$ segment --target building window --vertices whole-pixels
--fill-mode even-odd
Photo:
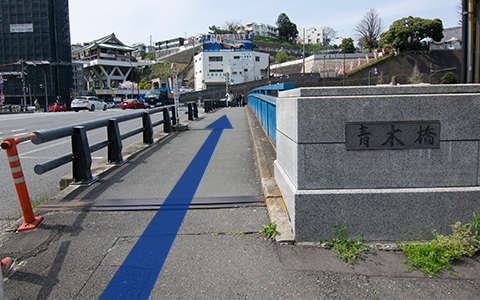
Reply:
[[[248,72],[248,69],[244,69],[245,72]]]
[[[223,69],[210,69],[209,72],[212,73],[223,73]]]
[[[255,59],[256,62],[260,62],[260,57],[258,56],[256,56]]]
[[[223,61],[223,57],[219,56],[221,57],[214,56],[210,56],[212,57],[209,57],[209,61],[212,62],[219,62]]]
[[[234,59],[240,59],[240,56],[234,56]]]

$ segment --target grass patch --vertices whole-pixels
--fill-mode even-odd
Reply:
[[[40,205],[49,200],[52,197],[46,197],[46,198],[33,201],[32,204],[32,208],[35,208]]]
[[[404,271],[412,271],[414,267],[419,269],[430,276],[435,277],[437,272],[443,269],[449,270],[451,273],[450,264],[456,259],[462,259],[462,256],[466,256],[470,257],[475,253],[476,249],[472,242],[468,240],[471,233],[469,228],[467,226],[463,226],[458,221],[455,225],[451,225],[452,234],[445,236],[438,234],[435,230],[431,233],[434,235],[434,239],[430,242],[426,244],[414,243],[410,243],[404,246],[398,247],[406,254],[407,258],[403,262],[410,262],[411,267]]]
[[[275,238],[276,234],[277,234],[276,230],[276,226],[274,222],[270,222],[266,225],[262,225],[262,230],[258,233],[264,235],[271,239]]]
[[[475,212],[473,212],[474,222],[469,223],[465,224],[473,234],[477,241],[478,242],[480,243],[480,216],[476,215]]]
[[[325,240],[321,240],[321,243],[325,243],[326,245],[331,247],[335,252],[336,256],[338,257],[346,263],[354,264],[355,260],[359,257],[361,252],[369,250],[368,246],[364,244],[363,234],[355,241],[352,239],[346,239],[346,226],[339,227],[341,226],[337,225],[331,225],[336,229],[338,238],[336,238],[331,241]]]
[[[276,38],[269,37],[257,36],[254,35],[253,40],[254,43],[257,42],[269,43],[274,44],[283,45],[294,46],[298,46],[298,45],[291,42]]]

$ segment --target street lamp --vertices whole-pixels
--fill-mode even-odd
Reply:
[[[336,37],[336,39],[342,39],[343,45],[343,86],[345,86],[345,69],[346,71],[345,60],[346,44],[345,38],[341,37]]]
[[[47,83],[46,74],[42,67],[38,68],[43,72],[44,77],[45,91],[45,112],[49,111],[48,110],[48,98],[47,96],[48,92],[47,87]],[[28,65],[32,65],[36,67],[40,65],[50,65],[50,62],[48,61],[26,61],[25,63]]]

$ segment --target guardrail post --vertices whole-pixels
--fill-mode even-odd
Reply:
[[[193,110],[192,103],[188,103],[188,120],[193,120]]]
[[[196,102],[193,103],[194,111],[194,118],[198,118],[198,107]]]
[[[212,103],[213,102],[209,100],[205,100],[204,103],[204,112],[207,113],[211,110]]]
[[[124,162],[122,155],[122,151],[123,147],[118,122],[116,119],[110,119],[107,128],[107,136],[109,143],[107,150],[107,157],[108,163],[119,165],[123,164]]]
[[[168,133],[172,132],[171,125],[171,120],[170,115],[168,109],[169,108],[164,108],[163,110],[164,128],[164,132]]]
[[[143,134],[143,143],[146,144],[152,144],[154,143],[153,136],[153,128],[151,120],[150,115],[148,112],[144,112],[142,117],[143,129],[144,129]]]
[[[74,126],[74,132],[71,138],[72,142],[72,153],[74,154],[74,158],[72,164],[73,182],[72,184],[90,185],[99,179],[97,177],[93,178],[91,171],[91,167],[92,161],[91,154],[87,137],[85,127],[83,126]]]
[[[172,116],[174,116],[170,119],[172,120],[172,125],[176,125],[177,123],[176,112],[175,114],[176,110],[176,108],[174,105],[172,108],[171,106]]]
[[[36,228],[43,219],[43,217],[35,217],[33,211],[28,191],[22,169],[16,145],[22,141],[31,140],[35,136],[32,134],[27,135],[16,138],[5,138],[1,144],[1,148],[5,150],[9,163],[13,180],[23,215],[24,221],[17,231],[27,230]]]

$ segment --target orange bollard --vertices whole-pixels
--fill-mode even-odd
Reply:
[[[36,135],[30,134],[15,138],[8,138],[3,140],[1,146],[6,152],[15,186],[15,187],[23,215],[24,221],[17,231],[33,229],[37,228],[38,224],[43,220],[43,217],[35,217],[33,211],[28,192],[23,173],[18,155],[16,144],[33,139]]]
[[[5,259],[1,260],[1,274],[5,274],[7,269],[9,265],[12,261],[12,259],[10,258]]]

